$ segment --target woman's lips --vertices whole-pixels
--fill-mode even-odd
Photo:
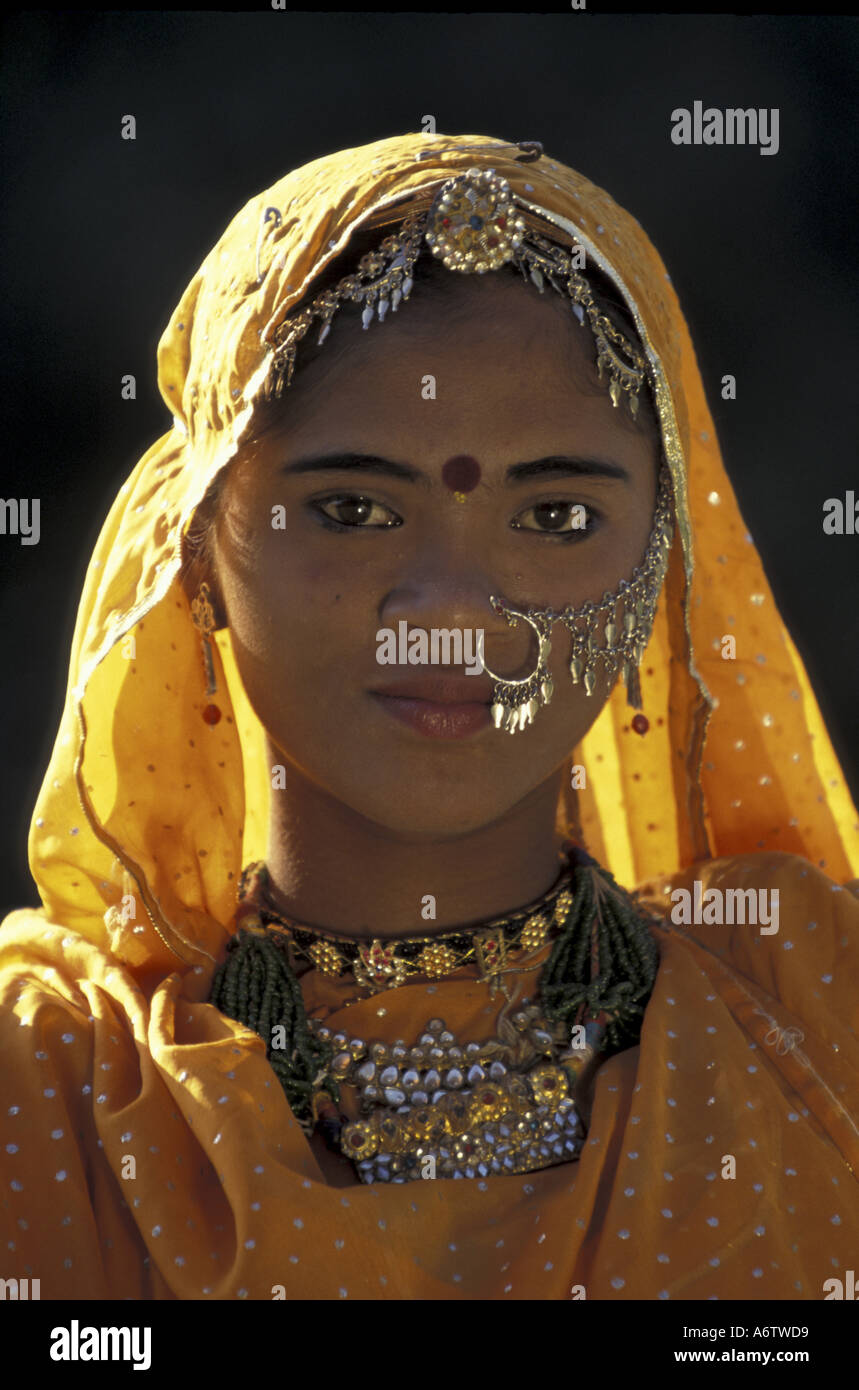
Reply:
[[[454,704],[387,696],[371,691],[375,698],[390,715],[413,728],[417,732],[429,738],[452,739],[464,738],[491,724],[489,705],[475,702]]]
[[[383,690],[369,692],[388,714],[427,738],[456,739],[467,737],[492,724],[489,704],[491,684],[481,676],[393,682]]]

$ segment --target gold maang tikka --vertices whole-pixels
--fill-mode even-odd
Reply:
[[[292,381],[298,346],[316,319],[321,320],[318,345],[326,340],[334,316],[346,300],[362,306],[362,323],[365,331],[376,316],[381,321],[412,294],[414,266],[425,245],[451,270],[482,274],[512,262],[543,294],[546,281],[561,297],[568,297],[579,324],[590,327],[596,346],[599,378],[608,373],[611,402],[616,408],[624,394],[633,417],[637,414],[641,390],[653,379],[647,360],[598,308],[586,278],[579,272],[585,252],[577,243],[568,251],[526,226],[509,182],[491,169],[473,168],[445,180],[435,193],[429,211],[405,216],[398,234],[386,236],[377,249],[361,257],[356,270],[263,336],[272,354],[264,389],[265,398],[279,397]],[[590,697],[596,686],[600,663],[609,678],[620,670],[631,707],[642,708],[638,667],[652,627],[657,601],[667,567],[673,524],[671,476],[663,463],[652,532],[642,564],[614,591],[577,609],[518,609],[491,595],[489,603],[513,625],[522,620],[530,625],[538,638],[537,665],[530,675],[520,680],[505,679],[483,667],[494,681],[492,711],[495,727],[514,733],[525,728],[552,696],[553,686],[548,667],[552,626],[559,621],[572,633],[571,676]],[[266,208],[259,236],[269,222],[279,226],[278,209]]]
[[[386,236],[377,249],[361,257],[356,271],[316,297],[309,305],[262,335],[272,354],[264,389],[265,398],[279,397],[293,376],[298,345],[316,319],[322,320],[317,344],[326,340],[334,316],[347,300],[362,306],[362,325],[367,330],[375,316],[381,321],[412,294],[414,266],[425,245],[451,270],[482,274],[512,262],[543,294],[546,281],[561,297],[567,297],[580,324],[589,326],[596,344],[599,377],[608,372],[610,397],[616,407],[625,393],[633,416],[637,413],[640,394],[651,372],[642,353],[598,309],[588,283],[578,268],[584,260],[584,248],[576,244],[568,251],[529,228],[518,210],[510,183],[492,169],[473,168],[445,180],[435,192],[429,211],[405,216],[398,234]],[[259,235],[280,224],[278,208],[264,209]]]

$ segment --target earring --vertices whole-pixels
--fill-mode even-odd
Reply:
[[[547,662],[551,647],[549,632],[555,616],[550,609],[536,614],[533,609],[527,613],[509,607],[492,595],[489,600],[495,611],[506,615],[510,627],[515,627],[520,618],[529,624],[538,638],[538,654],[536,667],[530,675],[520,680],[513,680],[497,676],[483,662],[483,669],[496,684],[492,694],[491,712],[496,729],[503,727],[512,734],[530,724],[541,705],[549,705],[553,691],[553,684]]]
[[[210,638],[215,629],[215,619],[208,583],[202,582],[197,596],[191,605],[192,619],[201,634],[204,664],[207,684],[206,695],[212,695],[217,693],[213,658]],[[202,711],[202,719],[212,727],[220,721],[221,712],[217,705],[210,704]]]

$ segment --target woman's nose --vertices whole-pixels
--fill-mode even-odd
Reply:
[[[408,583],[398,587],[387,595],[380,607],[380,617],[386,621],[397,621],[405,619],[415,626],[428,627],[476,627],[500,632],[506,624],[493,611],[490,601],[493,581],[483,576],[470,577],[448,573],[442,574],[411,575]]]
[[[410,630],[459,630],[464,637],[470,629],[475,649],[492,669],[514,678],[525,665],[533,664],[531,628],[521,621],[514,626],[492,606],[489,598],[501,596],[497,579],[472,566],[463,565],[442,570],[434,566],[410,574],[408,582],[390,590],[380,605],[379,616],[381,626],[396,629],[399,622],[406,621]]]

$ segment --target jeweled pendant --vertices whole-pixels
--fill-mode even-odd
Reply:
[[[637,666],[634,666],[631,671],[627,679],[627,704],[634,708],[640,709],[642,704],[641,692],[639,674]]]

